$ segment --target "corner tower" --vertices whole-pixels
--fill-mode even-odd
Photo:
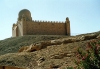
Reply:
[[[67,16],[65,23],[66,35],[69,35],[70,37],[70,22],[68,17]]]
[[[21,36],[22,36],[27,34],[26,30],[27,26],[27,21],[32,21],[32,19],[30,11],[26,9],[24,9],[20,11],[18,15],[17,23],[13,25],[12,30],[12,37]]]
[[[28,21],[32,21],[31,12],[29,10],[25,9],[24,9],[20,11],[18,15],[18,20],[19,24],[18,22],[19,26],[18,24],[19,30],[19,34],[20,32],[19,36],[27,35],[27,23]]]

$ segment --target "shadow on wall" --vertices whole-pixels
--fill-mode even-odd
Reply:
[[[9,66],[0,66],[0,69],[24,69],[22,68],[15,67]]]

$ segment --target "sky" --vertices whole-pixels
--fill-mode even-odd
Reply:
[[[12,35],[12,27],[13,23],[16,23],[17,21],[19,11],[23,9],[27,9],[31,12],[32,20],[36,20],[53,21],[61,21],[65,22],[67,16],[68,17],[69,17],[71,29],[71,35],[76,35],[80,34],[89,33],[93,32],[100,31],[100,0],[0,0],[0,9],[1,7],[0,12],[0,40],[7,39],[5,38],[10,38]]]

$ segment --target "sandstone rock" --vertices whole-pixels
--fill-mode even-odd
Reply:
[[[90,35],[85,35],[85,40],[93,39],[97,37],[99,35],[97,34],[88,34]]]
[[[41,42],[40,42],[43,48],[52,44],[51,43],[50,41],[43,41]]]
[[[37,63],[39,67],[44,60],[45,62],[45,58],[44,57],[40,57],[37,62]]]
[[[51,40],[51,45],[57,45],[62,44],[62,42],[59,38],[59,40]]]
[[[36,45],[25,46],[20,48],[19,51],[20,52],[31,52],[36,51],[41,49],[43,47],[39,44],[34,44]]]
[[[76,39],[76,41],[81,41],[85,40],[85,36],[83,34],[82,36],[78,36]]]
[[[71,54],[67,54],[67,57],[71,57],[73,55]]]
[[[50,56],[51,59],[61,59],[65,57],[71,57],[73,55],[72,52],[68,53],[64,52],[65,53],[62,53],[51,55]]]
[[[60,59],[64,57],[58,54],[54,54],[56,55],[51,55],[50,58],[53,59]]]
[[[100,33],[99,35],[95,38],[100,38]]]
[[[29,46],[24,47],[20,48],[19,52],[25,51],[26,52],[33,52],[33,51],[42,49],[48,47],[46,46],[57,45],[65,44],[69,43],[81,41],[88,40],[96,38],[99,38],[100,36],[100,35],[99,35],[96,33],[91,33],[93,34],[80,35],[73,37],[66,38],[53,40],[47,41],[43,41],[36,43],[32,44]]]
[[[28,46],[24,46],[20,48],[18,52],[24,52],[22,51],[27,50]]]
[[[72,37],[64,39],[63,38],[63,43],[66,44],[67,43],[71,43],[76,41],[76,38]]]
[[[49,41],[43,41],[41,42],[32,44],[29,46],[24,46],[19,49],[19,52],[31,52],[39,50],[45,48],[47,46],[51,45],[51,42]]]

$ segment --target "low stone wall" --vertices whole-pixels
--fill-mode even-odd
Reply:
[[[0,69],[3,69],[3,66],[0,66]]]
[[[0,66],[0,69],[22,69],[24,68],[20,68],[9,66]]]

